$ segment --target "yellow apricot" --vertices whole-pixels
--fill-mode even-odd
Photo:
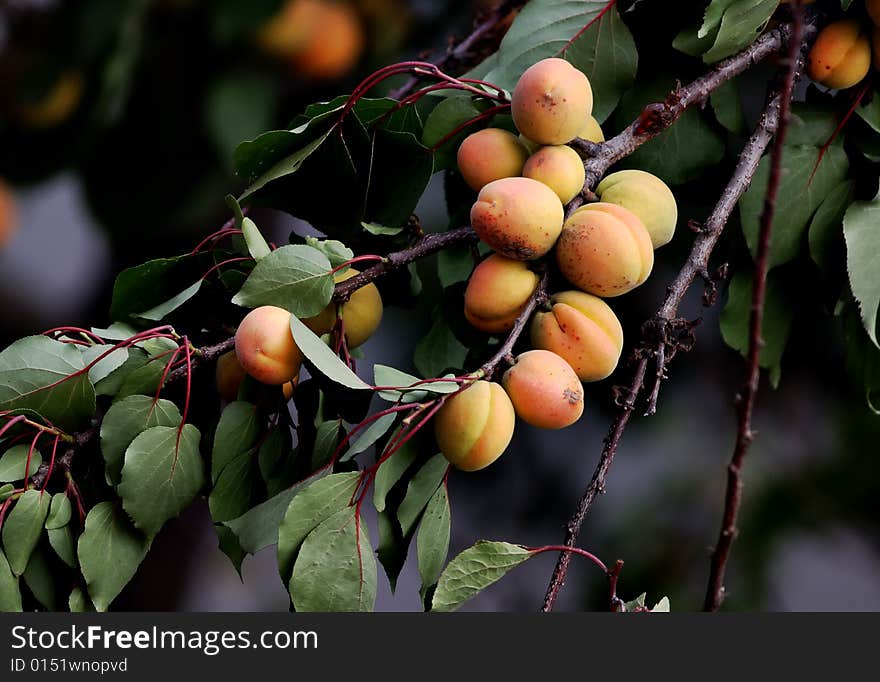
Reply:
[[[0,179],[0,248],[4,247],[11,239],[17,229],[17,215],[15,198],[10,188]]]
[[[549,252],[559,237],[564,219],[564,211],[559,199],[551,189],[542,183],[532,179],[519,177],[501,179],[490,183],[481,190],[470,214],[472,227],[481,239],[495,251],[515,260],[533,260]]]
[[[525,262],[513,260],[497,254],[492,254],[477,266],[471,276],[465,293],[464,308],[465,317],[476,328],[486,333],[499,333],[511,330],[515,321],[522,312],[539,283],[539,276],[529,269]]]
[[[551,310],[547,312],[539,311],[532,320],[530,334],[533,347],[553,352],[563,358],[574,370],[581,381],[597,381],[608,377],[617,366],[623,346],[623,330],[615,312],[601,299],[588,293],[577,291],[567,291],[553,295],[550,300]]]
[[[487,467],[503,453],[512,439],[515,422],[514,408],[505,390],[497,383],[479,380],[460,392],[450,396],[435,416],[435,434],[440,450],[449,462],[459,469],[465,471],[475,471]]]
[[[291,57],[292,64],[299,75],[312,80],[322,80],[337,79],[348,73],[356,64],[364,50],[365,42],[364,30],[360,18],[352,5],[345,3],[325,1],[317,3],[316,11],[317,15],[314,25],[307,35],[303,44]]]
[[[487,184],[498,179],[517,176],[521,174],[528,155],[527,151],[514,134],[498,128],[488,128],[469,135],[462,143],[457,151],[457,163],[463,179],[473,190],[478,192]]]
[[[54,127],[64,122],[70,117],[81,101],[84,85],[82,74],[77,71],[68,71],[61,75],[43,98],[37,101],[24,103],[20,106],[19,114],[23,123],[32,128],[42,129]]]
[[[383,311],[383,303],[378,289],[372,282],[355,290],[347,302],[343,303],[339,312],[342,319],[346,342],[349,348],[355,348],[361,345],[372,336],[381,322]],[[319,335],[331,332],[336,324],[337,314],[337,304],[331,301],[318,316],[302,320],[313,332]],[[338,273],[333,277],[336,283],[344,281],[360,273],[357,269],[350,268],[344,272]]]
[[[290,327],[290,312],[274,306],[261,306],[251,311],[240,324],[235,336],[235,351],[238,360],[246,372],[256,380],[269,385],[281,385],[291,381],[298,376],[303,357],[301,352],[294,342]]]
[[[536,427],[548,429],[561,429],[573,424],[582,416],[584,406],[582,386],[572,367],[560,356],[546,350],[532,350],[521,354],[503,376],[502,383],[510,398],[517,416],[524,421]]]
[[[846,89],[860,82],[868,73],[871,63],[871,47],[869,39],[862,31],[860,24],[854,20],[840,20],[829,25],[820,32],[809,54],[807,61],[807,72],[811,79],[831,89]]]
[[[570,202],[583,188],[585,181],[585,169],[583,161],[576,151],[567,145],[544,147],[530,156],[526,162],[522,172],[523,176],[537,180],[551,188],[557,195],[563,204]]]
[[[652,271],[654,257],[650,236],[639,218],[625,208],[611,204],[589,204],[575,212],[566,222],[556,248],[557,262],[561,272],[569,281],[580,289],[598,296],[611,297],[622,295],[643,283]]]
[[[624,170],[612,174],[603,179],[595,190],[601,201],[622,206],[640,218],[651,237],[653,248],[658,248],[670,242],[674,234],[678,218],[678,212],[676,200],[671,190],[661,179],[647,172],[638,170]]]
[[[557,145],[569,142],[579,135],[584,125],[584,117],[592,112],[593,96],[588,77],[568,62],[558,58],[549,58],[537,62],[523,73],[513,91],[511,102],[511,112],[518,130],[529,139],[542,145]]]
[[[271,56],[280,59],[290,58],[306,44],[309,34],[317,24],[323,2],[319,0],[288,0],[275,15],[268,20],[260,29],[256,36],[257,45],[265,52]]]
[[[588,115],[587,120],[578,135],[578,137],[596,143],[600,143],[605,141],[605,136],[599,123],[592,115]]]

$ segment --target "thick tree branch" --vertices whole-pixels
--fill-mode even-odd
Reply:
[[[705,611],[717,611],[724,598],[724,576],[736,530],[737,519],[742,500],[742,467],[754,436],[752,429],[752,417],[760,380],[760,352],[763,346],[762,329],[771,235],[782,174],[782,161],[794,87],[800,67],[799,48],[803,31],[803,9],[799,1],[792,6],[793,18],[792,39],[787,61],[787,69],[781,95],[778,130],[773,144],[767,192],[761,217],[750,316],[750,333],[743,390],[738,399],[738,424],[737,437],[731,461],[729,465],[723,518],[718,540],[712,556],[709,581],[703,607]]]

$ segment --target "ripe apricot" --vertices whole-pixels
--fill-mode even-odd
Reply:
[[[298,376],[303,357],[301,352],[294,342],[290,327],[290,313],[282,308],[271,306],[261,306],[251,311],[240,324],[235,336],[235,350],[238,361],[247,373],[261,383],[272,385],[281,385],[291,381]]]
[[[464,308],[465,317],[476,328],[487,333],[498,333],[509,331],[517,318],[522,312],[539,283],[539,276],[529,269],[525,262],[513,260],[497,254],[492,254],[477,266],[471,276],[465,293]]]
[[[583,390],[575,371],[564,359],[552,352],[540,349],[525,352],[517,357],[514,364],[503,374],[502,383],[513,404],[516,415],[524,421],[536,427],[548,429],[559,429],[567,427],[577,421],[583,413]]]
[[[321,10],[322,0],[288,0],[273,17],[262,26],[256,36],[256,43],[264,52],[278,59],[286,59],[291,57],[305,45],[309,34],[316,26]]]
[[[585,206],[576,211],[566,222],[556,248],[557,262],[562,273],[569,281],[580,289],[598,296],[611,297],[622,295],[643,283],[652,271],[654,256],[650,236],[639,218],[627,209],[613,204],[599,203]]]
[[[615,312],[601,299],[588,293],[577,291],[567,291],[553,295],[550,300],[551,308],[548,312],[538,312],[532,320],[530,334],[533,347],[553,352],[563,358],[574,370],[581,381],[597,381],[608,377],[617,366],[623,346],[623,330]]]
[[[811,79],[831,89],[846,89],[862,81],[870,69],[872,53],[870,42],[857,20],[840,20],[830,24],[820,32],[809,54],[807,61],[807,72]]]
[[[350,349],[361,345],[372,336],[380,324],[383,312],[383,303],[377,287],[372,282],[355,290],[348,301],[342,304],[340,310],[346,342]],[[336,303],[332,302],[320,313],[314,317],[302,320],[307,327],[319,335],[331,332],[336,324],[337,314]],[[338,283],[360,274],[358,270],[350,268],[344,272],[335,274],[334,280]]]
[[[237,357],[235,351],[229,351],[218,358],[216,367],[215,376],[218,393],[225,402],[233,402],[238,399],[239,391],[246,374]],[[291,381],[284,383],[282,387],[284,396],[287,401],[291,400],[298,376]]]
[[[523,176],[539,181],[551,188],[557,195],[563,204],[570,202],[583,188],[585,181],[585,168],[583,162],[577,152],[569,146],[561,145],[543,147],[528,158],[522,171]]]
[[[73,113],[80,103],[84,88],[83,76],[80,72],[73,70],[64,73],[58,78],[47,93],[39,101],[27,102],[20,104],[19,116],[23,123],[29,127],[37,129],[51,128],[59,125],[67,120]]]
[[[494,180],[521,175],[528,153],[516,136],[506,130],[495,128],[488,128],[469,135],[462,143],[457,151],[457,161],[459,169],[465,181],[473,190],[478,192],[486,185]]]
[[[596,143],[600,143],[605,141],[605,136],[599,123],[592,115],[588,115],[587,120],[578,135],[578,137]]]
[[[603,179],[596,188],[596,192],[602,202],[612,203],[626,208],[640,218],[651,237],[652,244],[655,249],[668,243],[673,238],[678,218],[677,203],[671,190],[661,179],[647,172],[638,170],[624,170],[612,174]]]
[[[15,199],[13,193],[4,182],[0,179],[0,248],[4,247],[11,239],[17,228],[17,215]]]
[[[313,80],[327,80],[340,78],[346,74],[354,67],[364,50],[365,38],[362,23],[355,9],[348,3],[324,1],[317,2],[315,23],[306,36],[304,43],[291,57],[291,62],[298,74],[305,78]]]
[[[564,212],[560,200],[552,190],[541,182],[527,178],[518,177],[501,179],[490,183],[483,188],[471,210],[471,223],[478,236],[498,253],[516,260],[533,260],[549,252],[558,238],[564,221]]]
[[[435,417],[435,434],[440,450],[449,462],[459,469],[465,471],[475,471],[486,467],[496,460],[506,449],[513,435],[515,420],[514,408],[505,390],[497,383],[479,380],[460,392],[450,396]]]
[[[579,135],[584,125],[584,117],[592,112],[593,96],[588,77],[568,62],[558,58],[549,58],[540,61],[527,69],[520,78],[512,94],[511,112],[518,130],[529,139],[541,145],[554,145],[565,144]]]

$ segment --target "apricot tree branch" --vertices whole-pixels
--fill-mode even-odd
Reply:
[[[765,302],[770,243],[778,195],[782,177],[782,160],[789,121],[793,91],[799,69],[799,48],[803,31],[803,8],[800,1],[796,0],[792,7],[792,37],[787,60],[787,69],[781,95],[778,129],[771,152],[768,186],[761,218],[750,314],[749,341],[743,390],[738,399],[738,422],[737,437],[728,472],[723,518],[718,540],[711,559],[710,574],[703,611],[716,611],[722,603],[725,591],[723,582],[733,540],[736,534],[736,525],[742,498],[742,468],[754,435],[752,428],[752,416],[760,381],[759,355],[764,343],[762,336],[762,325]]]

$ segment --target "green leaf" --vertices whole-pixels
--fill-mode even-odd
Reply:
[[[274,181],[297,172],[308,158],[320,147],[329,136],[331,131],[327,131],[322,135],[304,145],[301,149],[282,159],[270,168],[252,183],[238,198],[239,202],[243,202],[249,197],[270,183]],[[238,149],[236,155],[238,166]]]
[[[839,124],[838,113],[832,103],[820,102],[812,103],[796,102],[792,104],[791,119],[786,138],[786,145],[793,147],[804,145],[822,147],[836,136],[836,130]]]
[[[314,248],[304,245],[282,246],[259,261],[241,289],[232,299],[235,304],[252,308],[264,305],[273,305],[286,309],[296,316],[305,318],[317,315],[329,304],[333,294],[334,284],[330,263],[325,254]]]
[[[241,546],[236,535],[231,529],[224,525],[220,524],[216,524],[214,528],[218,538],[218,547],[228,558],[241,579],[242,575],[241,568],[244,560],[247,554]]]
[[[772,274],[767,279],[764,314],[762,322],[762,336],[764,343],[759,356],[759,365],[763,368],[769,369],[771,385],[777,388],[781,374],[781,361],[789,336],[794,315],[793,306],[784,295],[776,275]],[[730,284],[728,291],[728,300],[721,315],[721,330],[725,343],[745,356],[748,352],[752,288],[752,274],[741,272],[735,275]]]
[[[407,559],[408,549],[411,538],[403,538],[393,510],[387,509],[376,515],[379,534],[379,540],[377,550],[377,556],[383,567],[392,593],[396,591],[397,581]]]
[[[372,611],[375,604],[377,584],[377,566],[366,525],[360,518],[356,507],[346,507],[325,520],[308,535],[301,547],[293,569],[290,585],[290,593],[297,612],[337,612]]]
[[[105,611],[125,586],[131,580],[149,548],[150,542],[135,529],[122,512],[111,502],[101,502],[89,511],[85,524],[85,529],[78,542],[78,558],[91,600],[98,611]]]
[[[23,573],[31,556],[39,541],[50,506],[51,496],[30,488],[19,497],[11,511],[6,518],[2,528],[2,538],[6,556],[13,573],[18,576]]]
[[[737,79],[731,79],[715,90],[710,96],[710,103],[717,119],[727,130],[736,135],[743,136],[747,135],[747,126]]]
[[[441,285],[445,289],[457,283],[466,281],[474,269],[475,263],[472,248],[468,245],[458,245],[440,251],[437,258],[438,275]]]
[[[449,468],[449,463],[442,454],[437,454],[426,462],[418,472],[414,475],[407,488],[406,495],[398,511],[398,518],[404,537],[408,536],[415,526],[426,505],[442,482]]]
[[[432,611],[453,611],[459,608],[463,603],[500,579],[508,572],[533,556],[532,552],[523,547],[503,542],[479,541],[473,546],[465,550],[452,560],[440,576],[432,602]]]
[[[808,238],[811,257],[824,273],[828,274],[832,269],[837,251],[843,252],[843,220],[847,209],[853,200],[855,188],[854,182],[846,181],[835,187],[822,202],[812,219],[809,227]],[[839,241],[842,249],[836,249]]]
[[[329,475],[303,488],[292,500],[279,527],[278,538],[278,557],[279,573],[286,586],[290,581],[297,555],[307,536],[324,521],[349,506],[357,490],[361,478],[359,472],[349,472]]]
[[[359,223],[368,222],[395,227],[405,225],[422,196],[434,171],[433,154],[421,144],[413,133],[380,129],[373,131],[372,136],[369,167],[363,169],[368,179],[363,216]]]
[[[86,372],[82,354],[75,346],[56,341],[44,336],[30,336],[14,342],[0,353],[0,410],[31,409],[65,431],[72,432],[86,425],[95,412],[96,406],[94,389]],[[80,371],[78,376],[68,378]]]
[[[782,158],[782,174],[771,237],[769,264],[771,268],[794,259],[798,254],[805,231],[811,218],[827,195],[844,180],[848,165],[847,157],[841,144],[830,146],[813,176],[813,171],[819,159],[819,149],[811,146],[786,147]],[[743,231],[752,255],[756,253],[760,229],[760,220],[769,179],[770,159],[766,155],[760,162],[752,183],[740,202],[740,209]]]
[[[435,377],[450,369],[459,369],[463,367],[468,350],[456,337],[443,318],[438,316],[435,320],[427,335],[416,344],[413,361],[416,367],[420,373],[427,377]]]
[[[100,344],[84,348],[82,351],[84,361],[86,366],[90,365],[100,357],[106,353],[107,355],[96,363],[89,371],[89,377],[92,383],[96,385],[101,381],[123,365],[129,357],[129,349],[121,348],[113,350],[113,346],[108,344]]]
[[[199,451],[200,434],[197,428],[187,423],[180,432],[177,427],[154,426],[138,435],[126,449],[121,481],[117,489],[125,510],[138,528],[150,538],[156,535],[166,521],[178,515],[193,499],[204,485],[204,467]]]
[[[58,556],[69,566],[75,569],[78,567],[74,537],[73,533],[69,525],[60,528],[50,529],[47,532],[50,545]]]
[[[242,220],[242,231],[250,254],[257,262],[271,253],[271,249],[259,230],[256,224],[250,218],[244,217]]]
[[[212,453],[212,480],[216,482],[220,474],[226,466],[244,454],[251,452],[257,443],[260,427],[256,405],[247,402],[237,401],[227,405],[222,413],[215,432]]]
[[[635,599],[625,603],[624,606],[624,612],[632,612],[641,609],[645,608],[646,593],[642,593]]]
[[[724,141],[713,126],[706,121],[706,115],[697,108],[690,108],[670,128],[642,146],[623,162],[622,167],[640,169],[658,176],[670,185],[684,184],[701,176],[707,168],[713,167],[723,158],[725,151]],[[650,81],[638,83],[624,95],[614,117],[614,127],[620,130],[630,125],[649,103],[664,101],[675,85],[675,80],[667,75],[658,77]]]
[[[248,553],[252,554],[278,542],[278,530],[291,501],[297,493],[310,484],[326,475],[326,470],[322,469],[250,510],[238,518],[223,523],[235,533],[243,549]]]
[[[290,324],[294,340],[306,358],[314,365],[317,370],[336,383],[351,389],[370,389],[369,385],[362,380],[316,335],[294,315],[291,319]]]
[[[21,481],[37,473],[42,462],[41,455],[36,449],[32,452],[30,466],[25,476],[28,453],[30,449],[30,445],[17,445],[6,451],[0,458],[0,482],[12,482]]]
[[[94,612],[95,608],[88,597],[80,587],[74,587],[68,599],[68,608],[71,613]]]
[[[219,474],[209,496],[208,502],[212,520],[216,523],[235,519],[247,512],[250,506],[257,466],[255,451],[251,450],[243,453],[228,463]]]
[[[328,464],[345,433],[341,428],[341,420],[332,420],[320,423],[317,427],[311,462],[313,471]]]
[[[651,610],[651,612],[658,613],[669,613],[671,609],[670,601],[668,597],[664,596]]]
[[[32,554],[22,578],[34,596],[49,612],[58,610],[55,585],[46,555],[42,547],[38,547]]]
[[[0,486],[0,503],[4,502],[15,493],[16,488],[13,484],[9,483]]]
[[[378,236],[396,236],[402,233],[406,226],[390,227],[374,223],[362,222],[363,229],[369,233]]]
[[[565,58],[588,76],[593,90],[594,98],[592,115],[600,122],[605,121],[617,105],[621,97],[634,83],[638,67],[638,51],[634,40],[629,30],[621,18],[617,6],[595,20],[589,28],[575,39],[564,53]]]
[[[880,225],[877,220],[880,215],[880,193],[870,202],[860,201],[852,204],[846,212],[844,220],[844,232],[847,249],[847,267],[851,287],[860,309],[862,321],[870,339],[878,346],[877,329],[878,308],[880,308]]]
[[[177,278],[173,276],[177,267],[190,261],[189,255],[152,260],[124,270],[118,275],[114,284],[110,310],[111,320],[122,321],[130,317],[161,304],[174,294],[174,288]]]
[[[703,56],[704,63],[711,64],[734,54],[751,44],[758,36],[778,6],[778,0],[732,0],[713,0],[710,9],[716,5],[728,6],[724,12],[715,40],[711,48]]]
[[[431,381],[423,384],[419,378],[390,366],[375,364],[374,369],[374,380],[377,386],[390,387],[385,390],[379,391],[378,395],[384,400],[395,403],[399,401],[406,403],[423,401],[429,396],[443,395],[453,393],[459,390],[459,383],[452,381]]]
[[[140,312],[132,313],[132,316],[150,321],[159,321],[164,319],[171,313],[193,298],[199,291],[204,281],[200,279],[179,293],[147,310]]]
[[[277,91],[271,82],[252,73],[237,73],[221,69],[219,78],[212,83],[204,100],[207,129],[216,148],[227,163],[231,163],[235,148],[241,140],[250,138],[269,128],[272,123],[277,102]]]
[[[0,613],[17,612],[22,612],[22,607],[18,576],[13,574],[6,557],[2,549],[0,549]]]
[[[49,513],[45,522],[45,529],[50,530],[62,528],[69,523],[72,515],[72,505],[66,493],[56,493],[51,500]]]
[[[394,455],[382,462],[377,471],[373,487],[373,500],[374,506],[379,513],[386,510],[386,497],[390,491],[417,458],[418,452],[410,440],[402,446]]]
[[[322,240],[312,236],[306,236],[306,244],[311,247],[323,253],[327,258],[332,268],[338,267],[345,263],[354,257],[353,251],[338,240]]]
[[[372,422],[367,428],[363,429],[351,443],[346,451],[340,458],[339,462],[344,462],[349,460],[373,446],[380,438],[382,438],[393,425],[398,417],[398,413],[391,413],[382,416]]]
[[[864,98],[861,104],[856,108],[855,113],[876,132],[880,133],[880,103],[877,96]]]
[[[449,547],[451,526],[451,514],[447,488],[442,484],[430,499],[424,513],[417,535],[417,550],[418,564],[422,585],[420,592],[423,600],[426,595],[427,591],[437,583],[447,557]]]
[[[422,143],[427,147],[432,149],[440,145],[435,152],[435,166],[437,170],[441,170],[455,167],[458,146],[468,134],[475,132],[476,128],[472,127],[464,128],[441,145],[439,144],[461,126],[479,116],[480,111],[471,98],[456,95],[443,100],[438,103],[427,117],[422,134]]]
[[[126,451],[136,437],[143,432],[155,426],[178,427],[182,418],[176,405],[168,400],[161,399],[157,401],[148,396],[132,395],[114,403],[109,409],[102,420],[100,431],[101,450],[105,461],[105,476],[109,485],[119,485]]]

